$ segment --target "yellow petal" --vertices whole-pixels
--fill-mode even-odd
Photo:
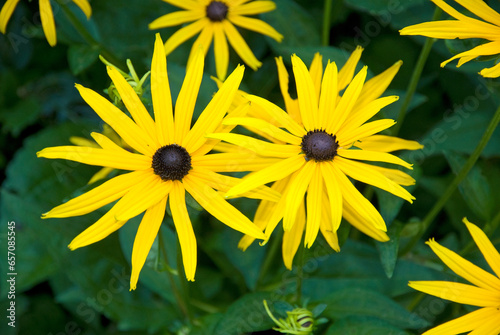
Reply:
[[[189,192],[198,203],[213,216],[231,228],[256,238],[263,239],[265,238],[264,233],[253,223],[234,207],[227,202],[221,195],[205,184],[192,177],[188,174],[183,180],[186,191]]]
[[[500,53],[500,42],[490,42],[477,46],[472,49],[455,55],[451,58],[441,63],[440,66],[443,67],[452,60],[460,58],[457,67],[459,67],[465,63],[477,57],[481,56],[485,56],[494,55]]]
[[[257,128],[258,129],[273,138],[283,142],[290,143],[296,145],[300,145],[302,140],[301,138],[293,135],[261,119],[246,117],[228,117],[223,120],[223,125],[239,125]]]
[[[254,70],[257,70],[262,64],[255,56],[245,41],[235,27],[231,24],[229,20],[222,21],[222,22],[226,36],[229,42],[239,56],[248,66]]]
[[[98,114],[101,119],[113,128],[126,143],[139,152],[152,157],[155,151],[155,148],[151,147],[148,141],[149,136],[126,115],[119,109],[106,99],[95,92],[82,86],[77,84],[75,85],[82,97],[93,110]]]
[[[89,213],[120,198],[132,187],[143,180],[147,175],[151,174],[151,171],[136,171],[115,177],[95,188],[54,208],[46,213],[42,214],[42,218],[57,218],[77,216]]]
[[[326,67],[321,86],[321,93],[319,101],[319,107],[318,112],[321,125],[326,125],[334,122],[332,119],[333,115],[332,111],[336,109],[338,87],[337,86],[338,81],[337,72],[337,67],[335,63],[329,63]]]
[[[112,168],[105,167],[101,169],[96,173],[92,176],[88,183],[88,185],[92,184],[95,182],[105,178],[113,171],[116,169]]]
[[[203,52],[204,57],[206,57],[214,36],[214,28],[212,24],[207,24],[202,30],[197,38],[193,44],[188,58],[188,62],[187,66],[190,66],[191,62],[195,59],[195,53],[201,48]]]
[[[360,214],[356,205],[356,209],[346,201],[343,204],[343,216],[349,223],[360,231],[378,241],[383,242],[389,241],[389,237],[383,230],[376,228],[374,224],[369,220]]]
[[[54,18],[52,8],[49,0],[39,0],[40,16],[42,24],[43,31],[50,46],[55,46],[57,42],[56,32]]]
[[[455,0],[456,2],[464,7],[471,12],[484,20],[494,24],[500,27],[500,15],[483,1],[473,0]]]
[[[3,6],[0,12],[0,32],[5,35],[7,24],[11,17],[13,12],[17,5],[20,0],[7,0]]]
[[[338,77],[339,82],[338,83],[338,90],[340,91],[344,89],[351,82],[355,72],[355,70],[360,59],[363,49],[361,46],[357,46],[339,72]]]
[[[283,221],[283,227],[285,231],[290,230],[295,222],[298,210],[300,204],[304,202],[304,196],[311,180],[313,176],[316,172],[316,162],[310,161],[305,164],[302,167],[298,172],[296,176],[292,179],[288,188],[288,192],[286,197],[286,201],[285,210]]]
[[[351,113],[346,120],[346,121],[342,126],[342,133],[347,133],[353,131],[359,127],[364,123],[370,119],[375,115],[383,108],[392,103],[397,101],[400,98],[397,96],[390,96],[377,99],[365,105],[365,107],[358,110],[358,111]]]
[[[382,119],[363,124],[363,125],[351,131],[345,132],[341,127],[337,134],[337,138],[340,147],[349,147],[355,142],[359,140],[373,135],[394,125],[395,121],[391,119]]]
[[[239,153],[224,153],[212,154],[201,156],[193,156],[191,161],[193,166],[202,168],[217,172],[229,172],[252,171],[257,171],[280,161],[280,159],[266,158],[261,158],[253,153],[251,152],[243,152]]]
[[[284,37],[271,26],[265,22],[261,20],[253,18],[237,15],[230,11],[228,14],[228,20],[234,24],[240,27],[250,30],[254,31],[263,35],[269,36],[278,42],[281,42]]]
[[[155,20],[149,24],[148,28],[151,30],[155,29],[159,29],[167,27],[171,27],[198,20],[206,16],[203,10],[195,10],[197,11],[192,10],[193,11],[178,11],[167,14],[160,17]]]
[[[500,292],[500,279],[463,258],[454,252],[442,246],[432,239],[425,243],[427,243],[441,260],[454,272],[471,283],[477,286],[488,290]]]
[[[297,89],[298,100],[301,117],[304,126],[308,131],[318,129],[323,125],[319,123],[318,112],[318,101],[313,81],[305,65],[299,57],[295,55],[292,55],[292,63]]]
[[[198,1],[188,0],[162,0],[174,6],[188,10],[196,10],[200,8],[200,5]]]
[[[371,169],[373,169],[377,171],[383,175],[384,176],[400,185],[405,186],[410,186],[415,184],[415,179],[414,179],[409,175],[400,170],[396,169],[387,168],[381,167],[374,165],[369,164],[365,164],[361,162],[357,162],[358,165],[361,164],[365,165]]]
[[[237,6],[232,7],[230,13],[237,15],[254,15],[268,12],[273,10],[276,8],[276,4],[272,1],[262,0],[252,1],[252,2]]]
[[[298,102],[296,99],[292,99],[289,93],[289,76],[283,61],[282,56],[275,58],[277,66],[278,72],[279,82],[280,88],[285,104],[286,109],[288,113],[291,117],[297,124],[302,125],[302,122],[298,106]]]
[[[322,55],[317,52],[314,56],[310,66],[309,69],[309,73],[311,77],[314,84],[314,86],[316,94],[316,99],[319,100],[320,93],[321,89],[321,85],[323,72]],[[324,123],[319,123],[322,124]]]
[[[398,157],[388,153],[374,151],[360,150],[338,150],[337,152],[339,156],[350,159],[370,161],[383,162],[400,165],[405,167],[412,170],[412,164],[410,164]]]
[[[322,217],[323,191],[323,181],[320,164],[315,164],[315,170],[312,177],[307,190],[307,195],[306,199],[307,205],[307,222],[305,238],[305,246],[310,248],[314,242],[316,238],[319,231],[320,224]]]
[[[193,127],[182,142],[184,147],[191,153],[200,148],[206,141],[205,135],[214,131],[215,131],[222,121],[223,117],[227,112],[240,84],[243,77],[244,70],[244,66],[238,66],[228,78],[203,111]]]
[[[222,25],[221,23],[213,23],[214,35],[214,50],[216,65],[217,77],[221,80],[225,80],[227,72],[229,61],[229,51],[227,42]]]
[[[330,210],[330,203],[329,199],[325,196],[323,198],[323,205],[322,218],[320,222],[320,230],[323,236],[331,248],[337,252],[340,252],[340,248],[336,231],[333,231],[331,227],[332,218],[329,212]],[[340,215],[342,215],[342,211],[340,208]]]
[[[99,148],[100,146],[96,143],[95,142],[85,138],[73,136],[69,138],[69,141],[73,144],[79,146],[90,147]]]
[[[368,137],[364,138],[355,144],[355,146],[361,149],[370,151],[389,152],[400,150],[418,150],[423,148],[423,145],[422,145],[416,141],[407,140],[396,137],[383,135],[375,135]]]
[[[305,208],[303,201],[299,207],[297,214],[296,220],[292,227],[289,231],[285,231],[283,235],[282,249],[283,261],[285,266],[288,270],[292,270],[293,260],[296,253],[300,245],[302,238],[306,221]]]
[[[469,222],[466,217],[462,220],[466,225],[476,244],[493,271],[500,277],[500,255],[491,242],[485,233],[478,227],[474,224]]]
[[[325,183],[328,196],[328,201],[329,203],[331,220],[322,224],[329,229],[332,233],[337,231],[341,223],[342,218],[343,198],[340,186],[337,181],[335,177],[335,171],[332,166],[332,162],[323,162],[319,164],[320,166],[320,171]]]
[[[209,24],[209,20],[207,18],[203,18],[187,26],[182,28],[177,31],[172,35],[170,37],[165,43],[165,53],[167,56],[181,44],[195,35],[200,32],[203,28]]]
[[[420,35],[433,38],[446,39],[453,39],[458,38],[462,39],[473,38],[481,38],[491,40],[497,40],[499,35],[498,31],[498,27],[475,19],[469,19],[466,21],[455,21],[449,20],[426,22],[406,27],[400,31],[400,35]]]
[[[185,199],[185,189],[181,182],[177,181],[173,181],[173,188],[170,195],[170,208],[181,248],[183,264],[186,277],[188,281],[194,281],[197,264],[197,246],[196,239],[186,206]]]
[[[107,167],[112,167],[117,169],[132,170],[146,170],[151,168],[151,158],[143,155],[126,152],[125,150],[122,152],[118,151],[76,146],[61,146],[59,147],[52,147],[46,148],[41,151],[37,152],[37,157],[42,157],[52,159],[65,159],[91,165]]]
[[[106,136],[100,133],[94,132],[92,132],[91,135],[92,137],[96,142],[102,149],[111,150],[116,150],[122,152],[128,153],[129,152],[122,148]]]
[[[87,0],[72,0],[84,13],[86,15],[87,19],[90,19],[92,12],[91,6]]]
[[[141,221],[134,241],[131,261],[132,265],[132,269],[130,281],[130,290],[135,290],[138,280],[140,272],[144,265],[150,250],[161,226],[165,213],[167,197],[166,197],[157,204],[147,209]]]

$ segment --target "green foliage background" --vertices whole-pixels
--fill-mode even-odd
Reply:
[[[327,304],[322,316],[329,321],[318,327],[314,334],[418,334],[429,327],[464,314],[469,308],[418,293],[407,286],[409,280],[456,280],[424,243],[430,236],[479,265],[485,265],[460,219],[466,216],[481,227],[487,226],[491,240],[498,245],[500,170],[500,132],[495,132],[479,160],[415,247],[409,243],[421,228],[421,222],[475,148],[499,104],[499,81],[481,78],[477,73],[486,63],[476,62],[457,68],[452,64],[441,70],[439,63],[467,46],[468,41],[435,42],[399,135],[425,144],[424,150],[400,154],[416,166],[412,174],[418,183],[411,190],[417,199],[412,205],[376,189],[373,199],[390,228],[391,243],[375,243],[343,223],[340,232],[342,251],[335,254],[320,237],[302,256],[305,264],[301,272],[286,270],[281,261],[281,233],[277,230],[266,246],[253,245],[244,253],[236,248],[240,236],[202,211],[190,209],[200,249],[196,282],[187,284],[182,274],[170,282],[164,255],[158,256],[157,240],[151,251],[135,292],[128,292],[132,243],[140,218],[131,219],[121,230],[99,243],[71,252],[66,245],[105,212],[107,208],[82,217],[40,220],[41,213],[93,187],[86,183],[98,169],[66,161],[37,159],[35,153],[46,146],[68,145],[70,136],[88,137],[91,131],[102,131],[102,122],[78,95],[73,83],[80,83],[100,93],[111,83],[98,56],[104,47],[118,59],[122,70],[128,57],[141,77],[150,67],[155,32],[147,30],[148,23],[175,8],[159,0],[93,0],[93,15],[89,22],[71,2],[67,5],[96,43],[83,39],[59,7],[54,7],[59,42],[53,49],[46,43],[38,18],[38,1],[19,3],[5,35],[0,35],[0,175],[2,179],[0,207],[1,273],[1,315],[7,314],[7,222],[16,221],[16,329],[9,328],[4,315],[0,327],[1,334],[212,334],[217,335],[272,334],[272,324],[261,301],[268,300],[275,315],[284,318],[286,309],[303,303],[296,300],[297,278],[302,275],[302,295],[310,307]],[[297,53],[308,65],[316,51],[341,66],[357,44],[365,48],[361,61],[373,75],[381,72],[400,59],[405,62],[386,94],[399,94],[401,99],[381,112],[381,117],[397,118],[410,78],[425,39],[399,36],[398,30],[408,25],[431,20],[435,7],[429,0],[334,0],[328,45],[322,45],[324,1],[276,0],[277,10],[260,16],[285,36],[281,44],[257,34],[241,31],[263,66],[257,73],[247,68],[242,88],[283,106],[274,58],[281,55],[290,66],[290,54]],[[191,44],[186,42],[167,58],[174,100],[185,74],[185,60]],[[217,88],[210,76],[216,73],[211,50],[206,61],[206,73],[196,108],[199,114]],[[179,259],[176,234],[169,217],[161,230],[162,241],[173,269]],[[173,285],[187,298],[192,322],[188,321],[175,299]],[[232,202],[250,218],[257,203],[246,198]],[[164,41],[177,29],[171,28],[160,31]],[[240,62],[232,51],[229,72]],[[371,192],[365,185],[357,185],[364,192]],[[143,98],[149,103],[148,91]]]

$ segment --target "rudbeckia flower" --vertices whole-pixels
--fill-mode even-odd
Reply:
[[[195,52],[201,44],[206,54],[213,38],[217,77],[223,81],[226,77],[229,61],[228,41],[243,61],[253,70],[257,70],[262,64],[255,56],[234,25],[251,30],[270,37],[279,42],[284,37],[268,24],[258,19],[246,17],[245,15],[253,15],[273,11],[276,7],[275,2],[264,0],[255,1],[241,0],[163,0],[168,3],[185,10],[167,14],[150,23],[149,29],[157,29],[175,26],[189,22],[193,22],[174,33],[165,43],[165,51],[168,55],[181,44],[195,35],[200,33],[193,45],[189,56],[188,63],[193,59]]]
[[[488,56],[500,54],[500,14],[488,6],[484,1],[480,0],[469,1],[463,0],[454,0],[459,4],[482,20],[466,16],[455,9],[442,0],[431,0],[444,11],[457,20],[443,20],[418,24],[403,28],[400,32],[401,35],[419,35],[441,39],[458,39],[477,38],[487,40],[490,42],[477,46],[470,50],[460,53],[441,63],[441,67],[443,67],[452,60],[459,59],[457,67],[478,57],[483,56]],[[482,76],[492,78],[500,76],[500,62],[492,67],[483,69],[479,72]]]
[[[305,245],[310,248],[320,231],[333,249],[338,251],[339,247],[336,233],[343,217],[361,231],[379,241],[387,241],[386,225],[378,211],[355,187],[348,177],[383,189],[410,202],[415,198],[400,185],[411,185],[415,180],[400,170],[368,164],[361,161],[392,163],[410,169],[412,165],[387,152],[403,149],[417,149],[422,147],[416,142],[375,134],[392,126],[396,122],[385,119],[368,122],[382,108],[397,100],[396,96],[379,98],[400,68],[400,61],[380,75],[366,82],[367,68],[365,67],[353,78],[362,49],[357,48],[339,72],[335,63],[329,63],[323,73],[321,57],[316,56],[309,71],[299,57],[292,55],[292,61],[298,98],[293,100],[288,93],[288,74],[281,59],[277,60],[281,88],[288,113],[264,99],[251,95],[246,96],[255,108],[245,117],[228,117],[222,124],[246,126],[273,141],[269,142],[237,134],[212,134],[207,136],[252,150],[262,157],[278,158],[279,161],[249,175],[225,194],[230,197],[243,193],[270,182],[274,182],[271,188],[283,194],[278,203],[261,201],[253,220],[269,237],[282,218],[285,232],[283,240],[283,258],[286,266],[289,270],[305,230]],[[254,239],[249,235],[240,240],[239,248],[245,249]],[[339,97],[339,92],[345,89],[343,95]]]
[[[419,291],[444,299],[458,303],[480,307],[479,309],[426,331],[423,335],[452,335],[470,332],[470,334],[500,334],[500,255],[486,235],[481,229],[464,218],[463,221],[466,225],[476,244],[495,275],[473,264],[452,251],[442,246],[433,239],[427,242],[436,255],[455,273],[473,285],[456,282],[440,281],[415,281],[409,282],[409,286]]]
[[[197,260],[196,239],[186,206],[185,197],[186,191],[204,208],[216,218],[231,228],[260,239],[265,237],[261,230],[233,206],[229,204],[219,192],[224,192],[237,183],[238,179],[216,173],[228,170],[227,157],[207,154],[218,142],[204,137],[206,132],[229,131],[232,127],[222,127],[220,123],[227,111],[242,79],[244,67],[238,66],[206,107],[191,129],[191,121],[203,73],[203,51],[199,50],[188,69],[173,111],[172,102],[166,66],[166,59],[162,39],[157,35],[152,63],[151,76],[151,89],[154,112],[154,121],[133,89],[122,75],[114,67],[107,67],[108,72],[132,119],[106,99],[97,93],[80,85],[76,86],[82,97],[93,109],[136,153],[128,152],[103,134],[91,133],[100,147],[64,146],[46,148],[36,154],[40,157],[55,159],[66,159],[87,164],[131,171],[113,178],[92,190],[44,213],[42,218],[71,217],[85,214],[118,200],[107,213],[73,240],[68,247],[73,250],[97,242],[120,228],[130,219],[145,212],[135,238],[132,254],[132,269],[130,288],[135,289],[141,269],[162,223],[168,199],[170,208],[181,248],[185,273],[188,280],[194,280]],[[277,201],[280,195],[267,188],[262,188],[247,196]],[[231,114],[244,115],[246,106],[242,106]],[[244,162],[244,155],[233,154],[233,160]]]
[[[40,17],[44,33],[50,46],[55,46],[57,42],[56,30],[53,12],[50,2],[50,0],[39,0]],[[5,34],[8,22],[13,12],[19,1],[20,0],[7,0],[0,11],[0,33]],[[72,0],[84,13],[89,20],[92,11],[88,1],[86,0]]]

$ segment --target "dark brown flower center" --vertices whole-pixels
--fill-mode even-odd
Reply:
[[[214,22],[218,22],[222,21],[226,18],[228,11],[228,7],[224,2],[218,1],[212,1],[206,8],[206,14],[209,19]]]
[[[310,131],[302,138],[301,148],[306,157],[306,160],[324,161],[328,161],[333,159],[337,153],[338,145],[335,135],[329,134],[322,130],[316,130]]]
[[[152,167],[155,174],[161,177],[161,179],[165,181],[170,180],[182,180],[183,177],[186,176],[191,168],[191,157],[186,149],[176,144],[173,144],[164,146],[157,150],[152,159]]]

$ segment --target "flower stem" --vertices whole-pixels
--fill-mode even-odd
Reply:
[[[391,130],[393,136],[397,136],[405,118],[408,108],[411,102],[415,92],[422,73],[424,67],[431,50],[432,46],[436,39],[432,38],[427,38],[422,49],[411,77],[402,106],[398,115],[397,122]],[[432,20],[434,21],[440,18],[442,10],[438,7],[436,7],[433,16]]]
[[[96,47],[99,51],[102,56],[109,61],[122,69],[126,69],[125,64],[116,56],[104,46],[96,40],[93,37],[86,29],[82,23],[78,19],[72,11],[67,7],[66,2],[58,2],[66,16],[73,26],[85,41],[92,47]]]
[[[331,19],[332,5],[332,1],[334,0],[325,0],[324,5],[323,17],[322,44],[323,46],[327,46],[329,45],[330,35],[330,25]]]
[[[299,249],[297,271],[297,282],[296,293],[296,297],[295,301],[300,304],[302,297],[302,285],[304,273],[303,268],[304,268],[305,258],[305,246],[302,240]]]
[[[494,132],[500,121],[500,107],[498,107],[495,113],[483,135],[479,143],[462,168],[458,173],[440,198],[422,221],[419,232],[414,237],[402,252],[403,255],[410,251],[413,247],[420,239],[433,221],[445,205],[458,186],[464,179],[475,164]],[[492,223],[499,224],[496,222],[500,219],[495,218]]]
[[[188,302],[190,301],[189,296],[189,289],[186,277],[185,278],[184,272],[182,256],[182,251],[180,246],[180,242],[178,242],[177,245],[177,270],[179,277],[182,295],[183,299],[182,300],[185,306],[186,313],[185,315],[191,324],[192,319],[193,320],[189,304]]]
[[[275,260],[276,255],[278,251],[282,241],[282,229],[278,229],[278,233],[270,237],[271,241],[268,249],[262,266],[261,267],[257,281],[257,287],[261,287],[263,283],[265,277],[268,273],[271,266]]]

